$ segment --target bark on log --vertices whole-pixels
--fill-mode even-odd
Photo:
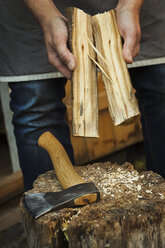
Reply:
[[[120,35],[117,27],[115,11],[114,10],[107,12],[93,16],[92,18],[94,34],[97,52],[97,58],[103,72],[102,74],[104,83],[107,94],[109,104],[109,108],[110,114],[113,120],[115,125],[125,124],[129,121],[135,116],[139,115],[139,111],[133,88],[131,83],[130,78],[127,67],[122,55],[122,44]]]
[[[98,137],[98,110],[97,87],[97,76],[96,67],[89,57],[89,55],[95,58],[95,53],[88,43],[88,38],[93,44],[93,38],[91,17],[92,16],[88,15],[81,10],[76,8],[68,8],[66,12],[67,12],[69,27],[69,33],[71,50],[76,58],[77,62],[77,66],[72,75],[72,109],[73,113],[72,120],[73,134],[74,136],[93,137]]]
[[[75,209],[67,208],[52,212],[45,215],[36,220],[31,217],[21,203],[21,210],[23,222],[27,238],[29,248],[46,248],[50,247],[59,248],[67,247],[74,248],[124,248],[165,248],[165,182],[162,177],[152,172],[145,172],[138,174],[128,162],[121,166],[108,162],[106,163],[99,163],[91,165],[76,167],[77,172],[87,181],[93,181],[99,189],[101,193],[101,201],[84,207]],[[40,192],[59,191],[61,188],[56,178],[54,171],[50,171],[39,177],[34,184],[34,188],[29,192]]]

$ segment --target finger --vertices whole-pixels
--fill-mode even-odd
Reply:
[[[56,53],[54,53],[50,52],[49,54],[48,52],[48,57],[49,61],[58,71],[62,73],[62,75],[68,79],[71,79],[71,72],[68,68],[60,59]]]
[[[58,43],[56,39],[56,44],[55,46],[56,52],[63,63],[67,66],[70,71],[71,69],[71,71],[75,69],[76,65],[76,63],[75,59],[73,55],[69,50],[67,47],[65,40],[64,42],[62,42]]]

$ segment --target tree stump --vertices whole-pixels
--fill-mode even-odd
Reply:
[[[27,238],[29,248],[46,248],[50,247],[61,248],[65,247],[76,248],[152,248],[165,248],[165,182],[162,177],[152,172],[144,172],[138,173],[131,164],[127,163],[120,166],[116,164],[112,164],[109,162],[104,163],[97,163],[85,166],[75,167],[76,171],[87,181],[93,181],[101,193],[101,201],[81,208],[66,208],[46,214],[38,219],[34,219],[26,210],[21,203],[21,208],[22,218]],[[49,171],[37,179],[34,184],[34,188],[29,193],[56,191],[62,190],[56,178],[54,171]]]

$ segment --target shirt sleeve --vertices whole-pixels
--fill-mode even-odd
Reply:
[[[67,8],[68,7],[76,7],[81,9],[87,13],[91,15],[96,15],[94,14],[102,13],[106,11],[108,11],[115,8],[117,6],[118,0],[61,0],[54,0],[54,2],[56,6],[59,10],[62,10],[63,14],[64,14],[63,10]]]

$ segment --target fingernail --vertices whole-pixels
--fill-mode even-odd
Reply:
[[[72,61],[71,60],[68,64],[68,66],[69,70],[73,70],[74,68],[74,62]]]

